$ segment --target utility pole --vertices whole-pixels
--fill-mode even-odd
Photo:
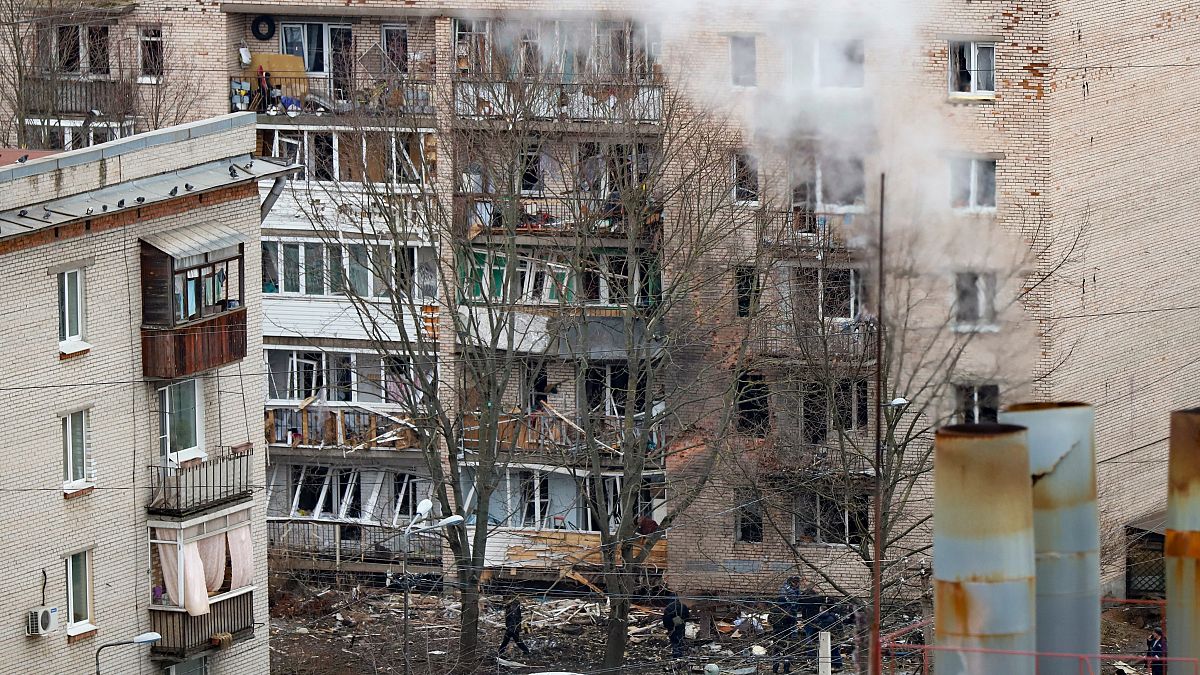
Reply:
[[[875,444],[873,532],[872,591],[873,609],[871,627],[871,651],[869,672],[873,675],[882,675],[881,623],[882,601],[882,550],[883,486],[882,473],[884,456],[882,434],[883,411],[882,396],[884,358],[883,345],[884,315],[884,250],[885,174],[880,174],[877,256],[877,310],[875,339],[876,343],[875,392]]]

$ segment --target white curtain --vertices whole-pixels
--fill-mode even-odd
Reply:
[[[157,550],[166,594],[171,604],[180,605],[180,597],[178,585],[178,573],[179,551],[176,543],[157,543]],[[173,542],[176,540],[176,531],[170,529],[154,528],[153,535],[155,539]]]
[[[231,589],[238,589],[252,584],[254,579],[254,568],[253,545],[249,523],[245,526],[227,532],[230,558],[232,567],[231,576]]]
[[[202,561],[207,592],[211,594],[217,591],[221,586],[224,579],[224,574],[226,567],[226,538],[224,533],[200,539],[197,543],[198,552]]]
[[[209,610],[209,602],[205,579],[204,568],[197,542],[191,542],[183,544],[183,565],[184,601],[183,606],[189,615],[196,616],[207,614]]]

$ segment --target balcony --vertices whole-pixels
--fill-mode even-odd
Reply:
[[[832,320],[823,324],[816,322],[772,321],[765,317],[754,321],[748,333],[747,353],[751,356],[788,359],[816,363],[851,365],[873,363],[877,360],[876,339],[876,326],[865,322]]]
[[[46,74],[31,76],[25,83],[22,94],[26,113],[50,117],[66,115],[85,115],[94,110],[99,111],[103,117],[112,118],[124,117],[133,113],[136,101],[134,80],[129,78],[97,79],[85,79],[68,74]]]
[[[789,211],[764,214],[768,221],[763,224],[763,242],[768,246],[792,250],[819,250],[864,248],[867,244],[862,214],[812,211],[804,208],[797,208]]]
[[[379,567],[400,563],[406,555],[404,538],[402,532],[406,523],[401,523],[396,527],[360,523],[289,519],[268,519],[268,549],[271,559],[288,568],[297,569],[333,569],[351,571],[377,571]],[[422,533],[409,536],[407,555],[409,564],[424,564],[440,567],[442,555],[442,539],[435,533]]]
[[[586,437],[583,427],[550,412],[537,412],[523,415],[501,414],[497,422],[497,438],[501,451],[509,449],[520,452],[559,453],[574,453],[586,443]],[[624,416],[594,415],[591,420],[593,438],[603,453],[619,453]],[[484,435],[480,413],[464,413],[462,417],[462,445],[464,450],[479,451]],[[660,442],[660,432],[656,426],[650,430],[651,445],[657,447]],[[641,432],[636,427],[638,416],[635,416],[635,433]]]
[[[616,123],[659,123],[663,114],[663,85],[655,81],[632,81],[618,77],[612,82],[567,82],[562,75],[540,74],[534,82],[502,74],[459,75],[454,82],[454,97],[455,115],[461,119],[476,120],[503,119],[528,119],[538,121],[590,122],[603,124]]]
[[[142,326],[143,374],[147,377],[170,379],[185,377],[243,359],[246,355],[247,333],[246,307],[239,307],[200,320],[169,328]]]
[[[253,589],[219,599],[210,599],[209,613],[197,616],[189,615],[184,609],[150,606],[151,629],[163,637],[150,648],[153,655],[182,660],[221,647],[219,636],[226,633],[230,634],[234,641],[251,637],[254,629],[254,606]]]
[[[415,426],[401,413],[374,412],[351,404],[313,404],[306,406],[271,406],[266,411],[266,440],[268,444],[310,448],[340,448],[398,450],[417,447],[420,441]]]
[[[343,77],[276,72],[261,78],[256,75],[230,75],[230,112],[253,111],[261,114],[293,116],[303,114],[341,115],[345,114],[433,116],[435,110],[432,83],[402,75],[375,75],[354,73]]]
[[[629,234],[627,204],[619,195],[615,194],[605,199],[581,195],[561,198],[523,198],[519,200],[498,199],[484,195],[464,195],[456,198],[458,212],[464,224],[464,232],[479,231],[489,233],[552,237],[585,235],[601,237],[623,237]],[[649,202],[637,211],[643,211],[643,224],[638,230],[637,237],[648,240],[654,239],[661,230],[663,210],[661,205]]]
[[[249,499],[252,493],[253,450],[237,448],[219,456],[185,462],[179,466],[151,466],[152,497],[147,509],[150,514],[171,517],[183,517],[222,505]]]

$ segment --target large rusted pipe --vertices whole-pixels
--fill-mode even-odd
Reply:
[[[1168,470],[1168,502],[1165,543],[1167,602],[1167,631],[1172,657],[1191,659],[1200,658],[1200,590],[1198,582],[1200,551],[1200,408],[1172,412],[1170,424],[1170,444]]]
[[[1035,567],[1032,498],[1026,428],[1008,424],[950,425],[937,430],[935,442],[934,559],[935,620],[938,649],[934,672],[938,675],[978,675],[985,674],[1032,675],[1035,671],[1036,628],[1035,619]],[[1029,653],[1021,654],[959,651],[955,648],[1005,650]]]
[[[1099,540],[1094,432],[1094,408],[1084,403],[1058,402],[1054,403],[1021,403],[1010,406],[998,417],[1003,422],[1027,427],[1032,485],[1036,572],[1037,652],[1071,654],[1100,654],[1100,589]],[[1038,657],[1038,675],[1078,675],[1084,666],[1076,659],[1060,657]],[[1092,660],[1085,672],[1100,672],[1098,660]]]

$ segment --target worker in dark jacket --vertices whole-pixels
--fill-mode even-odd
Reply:
[[[505,613],[505,635],[499,649],[501,655],[505,654],[510,641],[514,642],[524,655],[529,655],[529,648],[521,641],[522,617],[522,610],[520,601],[518,597],[512,596],[506,606]]]
[[[664,609],[663,616],[663,625],[668,632],[673,658],[681,658],[684,654],[684,647],[685,625],[690,613],[689,608],[676,595],[672,594],[668,603]]]
[[[1147,657],[1151,658],[1149,665],[1152,675],[1165,675],[1167,672],[1167,663],[1160,659],[1164,659],[1168,656],[1167,649],[1167,643],[1162,628],[1157,626],[1152,629],[1152,633],[1147,639]]]
[[[772,673],[791,673],[792,661],[790,647],[791,638],[795,631],[797,623],[797,616],[789,611],[788,606],[781,595],[778,609],[770,615],[771,629],[771,649],[773,656]]]

